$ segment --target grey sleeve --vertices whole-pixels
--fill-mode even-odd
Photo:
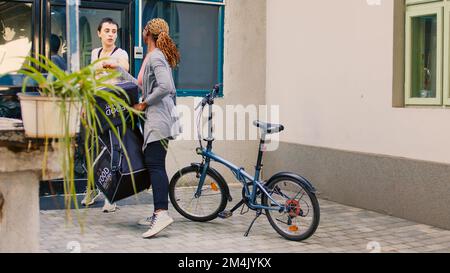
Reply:
[[[137,79],[136,79],[123,68],[120,65],[117,69],[121,74],[122,78],[126,81],[127,81],[131,82],[137,86],[139,86],[138,87],[140,91],[142,95],[143,93],[143,91],[142,86],[139,85]]]
[[[139,87],[142,91],[142,87],[140,86],[139,85],[137,79],[136,79],[131,75],[123,68],[120,65],[117,69],[121,74],[123,78],[127,81],[129,81],[133,83]]]
[[[151,56],[149,63],[154,73],[158,87],[154,87],[152,92],[145,100],[148,106],[156,104],[162,100],[165,96],[169,95],[172,90],[172,81],[170,72],[167,68],[161,56]]]

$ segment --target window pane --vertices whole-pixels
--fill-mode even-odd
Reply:
[[[146,1],[143,13],[143,21],[144,27],[148,20],[158,17],[163,18],[169,23],[170,29],[170,34],[180,51],[181,59],[179,67],[174,70],[174,78],[177,89],[202,90],[209,90],[212,86],[218,82],[218,25],[219,7],[210,5],[204,5],[185,3],[166,2],[158,1]]]
[[[6,73],[19,70],[25,61],[21,57],[27,56],[31,53],[32,45],[32,4],[22,3],[14,3],[7,1],[0,1],[0,74]]]
[[[436,98],[437,71],[437,15],[431,15],[412,18],[412,76],[411,81],[412,83],[411,98]]]
[[[79,20],[80,36],[80,66],[83,67],[89,65],[91,61],[91,51],[96,48],[101,47],[101,42],[97,34],[98,25],[103,18],[110,17],[118,23],[120,27],[122,26],[121,11],[115,10],[107,10],[80,8]],[[63,45],[66,44],[66,8],[63,6],[52,6],[51,11],[51,33],[59,37]],[[121,47],[122,42],[121,39],[121,28],[118,29],[118,37],[116,42],[116,46]],[[59,49],[59,55],[63,57],[67,63],[67,58],[64,46]]]

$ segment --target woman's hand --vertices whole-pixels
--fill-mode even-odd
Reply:
[[[148,106],[146,102],[141,102],[143,103],[136,104],[132,107],[136,110],[139,111],[145,111]]]
[[[103,62],[102,64],[104,69],[116,69],[120,66],[119,65],[118,63],[110,62]]]

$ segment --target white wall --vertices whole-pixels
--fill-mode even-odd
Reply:
[[[346,150],[396,156],[437,162],[450,163],[450,109],[430,108],[392,108],[393,53],[393,4],[393,0],[381,0],[381,6],[369,6],[367,0],[267,0],[267,104],[279,104],[281,109],[280,118],[287,128],[280,136],[282,141],[300,144]]]
[[[216,104],[224,109],[228,105],[261,105],[265,104],[266,42],[266,0],[227,0],[225,8],[224,53],[224,97],[216,100]],[[252,141],[248,140],[237,141],[215,141],[214,151],[227,159],[251,172],[254,168],[257,155],[257,141]],[[200,158],[194,152],[199,143],[195,141],[179,140],[169,143],[169,153],[167,157],[167,165],[169,177],[177,170],[192,162],[199,162]],[[193,110],[194,98],[180,98],[177,99],[178,105],[188,107]],[[219,168],[229,183],[234,181],[232,174],[223,168]],[[217,125],[221,122],[225,122],[225,116],[221,121],[217,115],[215,121]],[[194,121],[192,117],[190,125],[194,128]]]

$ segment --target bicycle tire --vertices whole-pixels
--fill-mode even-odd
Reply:
[[[180,205],[175,193],[177,184],[184,177],[191,174],[198,174],[199,170],[198,166],[188,166],[176,172],[172,178],[169,185],[169,196],[170,200],[176,211],[186,218],[193,221],[198,222],[207,222],[213,220],[217,218],[219,213],[225,210],[228,200],[228,187],[225,182],[221,178],[217,176],[211,168],[208,168],[206,175],[213,179],[217,185],[221,195],[219,203],[216,209],[215,209],[210,213],[206,215],[201,216],[193,214],[187,211]]]
[[[266,185],[269,191],[272,191],[276,184],[281,181],[289,181],[294,183],[300,186],[307,194],[311,202],[314,214],[312,218],[312,222],[307,231],[299,235],[292,235],[283,230],[275,223],[276,219],[272,216],[272,211],[266,209],[265,212],[267,218],[269,222],[276,232],[286,239],[292,241],[302,241],[307,239],[313,235],[317,229],[319,225],[320,219],[320,208],[319,203],[315,194],[308,189],[301,181],[293,177],[287,175],[278,177]],[[269,199],[267,195],[263,194],[262,197],[262,204],[265,206],[269,206]]]

